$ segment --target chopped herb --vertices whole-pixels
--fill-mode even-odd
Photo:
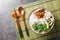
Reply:
[[[32,26],[34,30],[40,32],[44,32],[42,31],[47,32],[48,30],[47,25],[45,23],[43,24],[36,22],[38,23],[34,23]]]

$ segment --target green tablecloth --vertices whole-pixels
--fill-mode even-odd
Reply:
[[[16,31],[17,37],[18,35],[18,40],[46,40],[50,38],[54,37],[58,35],[60,35],[60,0],[44,0],[42,1],[37,1],[32,3],[21,5],[23,7],[24,7],[26,15],[25,13],[25,19],[27,26],[29,30],[29,36],[30,34],[29,38],[26,34],[25,27],[24,29],[24,24],[22,20],[22,18],[20,18],[21,27],[23,31],[24,37],[23,39],[21,38],[20,37],[17,26],[16,26],[14,18],[12,21],[14,21],[14,27]],[[28,18],[30,14],[34,9],[39,8],[40,8],[40,7],[48,9],[51,11],[55,19],[55,24],[53,28],[49,33],[42,35],[37,34],[32,31],[29,27],[28,22]],[[16,10],[20,7],[20,6],[16,7],[15,6]]]

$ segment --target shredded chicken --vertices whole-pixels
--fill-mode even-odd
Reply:
[[[36,12],[35,11],[35,16],[39,19],[44,17],[45,11],[43,8],[42,10],[40,10]]]

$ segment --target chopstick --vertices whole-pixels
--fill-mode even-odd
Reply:
[[[23,34],[20,23],[19,24],[19,20],[16,19],[16,23],[19,31],[20,37],[23,38],[24,37]]]
[[[22,17],[24,24],[27,36],[29,36],[29,32],[27,27],[25,19],[25,15],[22,15]]]
[[[19,16],[17,14],[15,8],[14,10],[14,14],[12,16],[15,18],[16,22],[19,32],[21,38],[25,37],[23,35],[23,34],[20,23],[19,22]]]

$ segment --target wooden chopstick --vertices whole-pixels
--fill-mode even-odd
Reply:
[[[14,10],[14,14],[11,16],[15,18],[16,22],[19,32],[21,38],[25,37],[23,35],[23,34],[20,23],[19,22],[19,16],[17,14],[15,8]]]
[[[24,24],[27,36],[29,36],[29,32],[26,24],[25,18],[25,14],[23,14],[22,17]]]

